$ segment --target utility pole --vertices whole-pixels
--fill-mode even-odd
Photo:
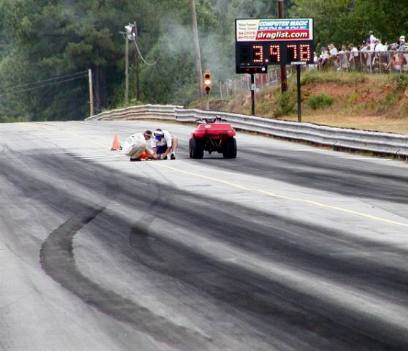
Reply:
[[[89,90],[89,94],[90,112],[90,116],[91,118],[94,114],[94,108],[93,91],[93,87],[92,70],[90,69],[88,69],[88,74]]]
[[[203,75],[201,61],[201,57],[199,41],[197,22],[196,7],[195,0],[191,0],[192,21],[193,37],[195,56],[196,77],[198,82],[200,97],[203,95]]]
[[[138,53],[136,51],[136,73],[135,71],[136,79],[136,100],[139,101],[140,101],[140,62]]]
[[[136,87],[136,100],[139,101],[140,99],[140,61],[139,54],[137,50],[135,50],[135,73]],[[133,27],[133,31],[131,32],[135,34],[134,35],[133,39],[136,44],[138,38],[138,34],[137,23],[135,20]]]
[[[281,91],[282,93],[287,91],[288,89],[287,78],[286,69],[286,65],[283,63],[282,62],[280,66],[281,76]],[[284,18],[284,0],[278,0],[277,3],[278,8],[277,9],[278,18]]]
[[[129,42],[128,37],[127,35],[123,36],[125,37],[125,105],[128,105],[129,101]]]

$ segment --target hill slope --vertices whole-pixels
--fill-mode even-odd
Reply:
[[[302,121],[326,125],[401,133],[408,134],[408,75],[379,75],[356,73],[346,73],[310,71],[302,74]],[[289,120],[297,120],[296,103],[296,84],[295,80],[289,80],[289,90],[287,94],[282,95],[279,87],[267,87],[256,94],[256,115],[259,116]],[[229,100],[212,100],[210,105],[212,110],[250,114],[251,106],[250,92],[237,95]]]

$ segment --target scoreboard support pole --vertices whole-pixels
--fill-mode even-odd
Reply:
[[[251,75],[251,113],[254,117],[255,115],[255,81],[255,74],[253,73],[249,74]]]
[[[302,122],[301,109],[301,84],[300,80],[301,74],[301,65],[297,64],[296,66],[297,76],[297,106],[298,118],[298,122]]]

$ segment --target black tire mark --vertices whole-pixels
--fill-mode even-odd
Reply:
[[[150,185],[154,185],[154,188],[158,191],[155,197],[147,208],[141,219],[132,226],[131,232],[129,238],[129,243],[131,247],[137,249],[135,252],[142,253],[144,257],[152,258],[160,262],[164,262],[163,258],[154,251],[156,250],[151,250],[150,242],[152,238],[150,234],[150,227],[156,218],[159,210],[164,210],[167,204],[169,204],[175,195],[173,191],[167,187],[165,188],[159,183],[148,178],[150,181]],[[140,251],[141,246],[145,250]]]
[[[250,298],[253,296],[256,298],[256,296],[249,294],[246,290],[242,291],[242,286],[238,285],[235,290],[233,285],[228,288],[230,284],[228,279],[224,282],[227,284],[227,289],[222,289],[223,285],[219,286],[218,284],[210,288],[209,292],[215,299],[223,301],[230,305],[244,310],[248,310],[248,305],[255,305],[255,307],[249,310],[256,314],[260,314],[265,313],[265,309],[263,305],[265,306],[262,300],[265,299],[267,307],[269,305],[267,295],[266,293],[261,295],[264,295],[259,304],[254,302],[258,300]],[[158,266],[154,264],[151,268],[162,274],[170,275],[171,274],[178,280],[188,285],[192,285],[207,292],[208,288],[207,287],[208,281],[202,280],[199,277],[195,278],[192,274],[187,277],[179,276],[180,273],[186,273],[184,272],[177,272],[176,268],[180,266],[180,261],[178,260],[172,265],[172,261],[171,258],[177,258],[183,251],[180,245],[175,246],[173,250],[170,250],[170,255],[168,254],[162,255],[167,251],[166,247],[169,245],[165,242],[159,241],[155,239],[150,242],[156,244],[150,250],[155,251],[159,247],[160,257],[165,257],[166,264]],[[252,281],[251,275],[247,277],[242,271],[236,271],[229,268],[225,271],[227,276],[238,277],[242,277],[241,284],[248,281]],[[181,267],[185,267],[192,263],[197,261],[197,258],[194,252],[195,255],[187,257],[187,264],[181,265]],[[185,212],[184,203],[176,205],[180,205],[181,209],[177,209],[177,212],[186,214]],[[92,288],[93,291],[99,291],[100,288],[94,283],[95,288]],[[75,209],[84,207],[84,203],[76,205]],[[217,264],[212,270],[216,272],[220,271]],[[288,295],[288,291],[282,291],[282,296]],[[167,191],[173,191],[169,189],[165,186],[162,187]],[[85,215],[83,223],[88,223]],[[173,266],[170,272],[166,270],[171,266]],[[111,188],[114,189],[114,184],[111,182]],[[239,302],[232,302],[237,298]],[[143,235],[143,228],[141,227],[140,229]],[[151,201],[150,197],[145,199]],[[275,312],[272,308],[271,314]],[[298,296],[292,300],[297,300]],[[292,326],[297,324],[292,322]],[[154,236],[155,236],[155,233],[150,233]],[[104,185],[107,184],[105,179]],[[143,251],[144,247],[139,250]],[[132,195],[137,197],[137,194]],[[205,257],[202,258],[205,262]],[[238,291],[238,298],[236,295]],[[65,196],[70,194],[64,194]],[[96,287],[99,290],[95,290]],[[234,296],[236,298],[230,298]],[[173,206],[177,204],[172,204]],[[258,306],[263,308],[256,307]]]
[[[263,340],[273,345],[276,337],[281,337],[284,332],[290,328],[303,331],[301,340],[307,342],[316,335],[330,342],[331,347],[337,350],[350,350],[358,344],[359,350],[394,350],[405,350],[407,343],[407,337],[403,324],[398,329],[380,321],[348,311],[341,306],[323,300],[300,289],[289,288],[279,281],[266,279],[260,274],[236,267],[226,262],[218,262],[210,259],[205,255],[196,250],[165,237],[152,233],[157,239],[145,243],[151,247],[142,246],[138,249],[142,252],[137,253],[141,264],[149,268],[154,272],[171,277],[187,286],[203,293],[217,301],[223,303],[226,309],[230,306],[243,312],[246,320],[254,326]],[[147,250],[160,252],[162,260],[157,262],[149,257],[144,257],[143,251]],[[315,339],[310,346],[317,350],[323,349]],[[207,272],[212,272],[212,277],[209,281],[206,276]],[[197,266],[203,272],[203,276],[196,270]],[[275,334],[281,327],[283,332]],[[295,346],[296,337],[292,339]]]
[[[73,254],[73,246],[72,242],[75,235],[79,230],[91,221],[103,211],[105,207],[89,207],[70,219],[50,234],[40,250],[40,262],[46,273],[63,286],[88,304],[119,321],[128,323],[134,326],[139,330],[150,335],[159,341],[186,351],[197,350],[206,350],[206,344],[211,340],[196,332],[192,331],[185,327],[176,325],[165,318],[157,315],[148,309],[98,285],[87,278],[78,271]]]
[[[87,206],[83,205],[83,209],[51,233],[42,245],[40,252],[40,263],[45,272],[65,288],[77,296],[83,301],[116,320],[130,324],[136,329],[149,335],[160,342],[175,347],[179,350],[208,350],[207,346],[211,339],[198,332],[176,324],[144,307],[136,303],[100,286],[86,277],[77,269],[73,252],[73,238],[82,228],[93,220],[106,209],[106,205]],[[113,187],[109,189],[108,193],[114,193],[118,190]],[[135,225],[134,232],[140,227]],[[155,205],[155,200],[151,206]]]

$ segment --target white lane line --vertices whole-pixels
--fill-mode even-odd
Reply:
[[[381,217],[368,214],[350,209],[332,205],[326,204],[316,201],[286,196],[271,192],[260,189],[248,187],[243,185],[218,178],[211,177],[196,173],[165,165],[161,162],[156,164],[159,167],[165,168],[172,171],[208,180],[212,182],[216,182],[222,184],[242,190],[248,191],[248,192],[261,194],[290,201],[306,204],[311,206],[334,210],[340,212],[349,214],[364,218],[370,220],[404,227],[408,228],[408,223],[396,221]]]

